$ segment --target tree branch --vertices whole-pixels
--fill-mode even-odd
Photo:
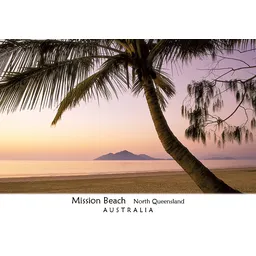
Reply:
[[[245,98],[246,93],[244,93],[240,102],[233,112],[227,117],[225,119],[221,120],[221,122],[225,122],[227,120],[232,116],[233,116],[238,109],[241,105],[243,102]]]

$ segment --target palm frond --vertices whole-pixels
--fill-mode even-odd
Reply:
[[[159,87],[157,87],[155,88],[156,92],[156,93],[160,107],[161,107],[162,111],[165,111],[168,104],[168,101],[163,93]]]
[[[65,98],[61,102],[56,115],[52,123],[53,126],[60,120],[62,115],[67,109],[75,107],[82,99],[87,102],[90,98],[98,98],[102,97],[108,100],[111,98],[111,90],[118,98],[117,89],[121,92],[125,90],[124,86],[127,82],[126,77],[126,67],[127,59],[125,54],[119,54],[110,59],[106,60],[102,65],[99,71],[93,74],[80,83],[67,94]]]
[[[143,90],[143,81],[138,78],[139,77],[135,75],[135,71],[133,74],[133,84],[131,90],[133,94],[133,95],[138,96],[139,96],[139,95]]]
[[[134,49],[132,42],[134,40],[117,39],[119,40],[115,40],[116,45],[120,46],[119,47],[119,49],[123,49],[130,54],[134,53],[135,50]]]
[[[168,104],[168,99],[174,96],[175,94],[175,89],[174,85],[170,79],[167,74],[165,74],[155,71],[156,75],[156,77],[154,80],[155,85],[156,89],[156,92],[160,106],[163,111],[165,111]]]
[[[175,61],[179,59],[182,61],[188,61],[195,57],[199,57],[204,56],[208,53],[214,57],[217,52],[228,48],[232,50],[232,43],[228,40],[206,39],[187,39],[189,40],[181,39],[169,39],[167,40],[160,40],[151,51],[148,58],[150,62],[155,62],[157,67],[161,68],[164,62]]]
[[[93,69],[94,67],[94,58],[90,57],[78,58],[80,59],[69,60],[27,69],[23,72],[14,72],[6,74],[4,78],[0,81],[0,112],[14,112],[20,104],[20,109],[34,109],[38,104],[40,108],[51,107],[59,103],[62,98],[78,83],[84,80]]]
[[[56,106],[71,89],[81,82],[107,59],[112,57],[117,59],[124,55],[124,51],[114,48],[115,40],[85,40],[6,40],[0,43],[0,74],[2,74],[2,78],[0,82],[0,111],[12,112],[16,110],[20,104],[21,109],[33,109],[39,104],[40,108]]]
[[[161,89],[165,94],[168,98],[170,98],[174,96],[176,92],[175,89],[175,87],[173,83],[169,77],[167,73],[162,72],[158,71],[155,70],[156,76],[156,78],[154,80],[155,85]]]
[[[156,77],[153,81],[155,86],[156,93],[159,101],[159,104],[164,112],[166,108],[168,103],[168,99],[175,95],[175,87],[171,80],[166,73],[158,71],[159,70],[154,70]],[[133,84],[132,89],[132,93],[136,96],[138,96],[142,91],[143,93],[143,81],[141,81],[136,75],[136,78]]]
[[[74,40],[68,39],[70,40],[6,40],[0,43],[0,75],[4,75],[5,72],[22,72],[23,70],[31,67],[32,68],[64,61],[93,55],[109,55],[111,56],[118,53],[122,53],[123,52],[110,46],[114,40],[92,40],[88,39],[82,40]]]

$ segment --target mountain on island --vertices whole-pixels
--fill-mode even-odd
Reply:
[[[154,158],[149,156],[145,154],[141,154],[137,155],[130,152],[126,150],[125,150],[118,152],[114,154],[112,153],[108,153],[110,154],[103,155],[93,160],[164,160],[166,159]]]

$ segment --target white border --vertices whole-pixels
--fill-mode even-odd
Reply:
[[[237,256],[245,255],[249,256],[255,254],[255,234],[256,224],[255,220],[256,204],[256,195],[185,195],[181,194],[171,195],[150,195],[146,194],[134,195],[107,195],[92,194],[88,195],[0,195],[0,239],[1,243],[0,250],[0,255],[9,256],[25,255],[30,256],[51,256],[108,255],[115,256],[146,255],[153,256],[157,255],[162,256],[166,255],[185,256],[189,255],[204,256],[228,255]],[[116,198],[123,196],[126,200],[126,206],[149,207],[154,208],[154,213],[102,213],[103,207],[113,205],[71,204],[72,196],[79,196],[103,199],[103,197]],[[184,204],[142,205],[133,205],[133,199],[151,199],[156,198],[162,200],[185,199]]]
[[[1,13],[0,20],[1,28],[0,35],[4,38],[88,38],[197,38],[255,38],[254,27],[255,22],[254,1],[250,0],[239,1],[229,0],[224,1],[218,0],[213,1],[207,0],[187,0],[175,1],[163,0],[153,1],[135,0],[125,1],[111,0],[105,1],[101,0],[93,1],[74,0],[70,2],[66,0],[61,1],[53,0],[38,1],[26,0],[21,1],[16,0],[12,1],[1,1]]]

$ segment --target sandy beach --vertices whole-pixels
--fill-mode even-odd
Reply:
[[[62,176],[40,177],[3,178],[0,179],[0,193],[201,193],[200,189],[199,189],[185,172],[160,172],[141,173],[119,174],[96,175]],[[245,193],[256,193],[256,168],[244,168],[242,169],[236,169],[214,170],[213,171],[217,176],[233,187]]]

